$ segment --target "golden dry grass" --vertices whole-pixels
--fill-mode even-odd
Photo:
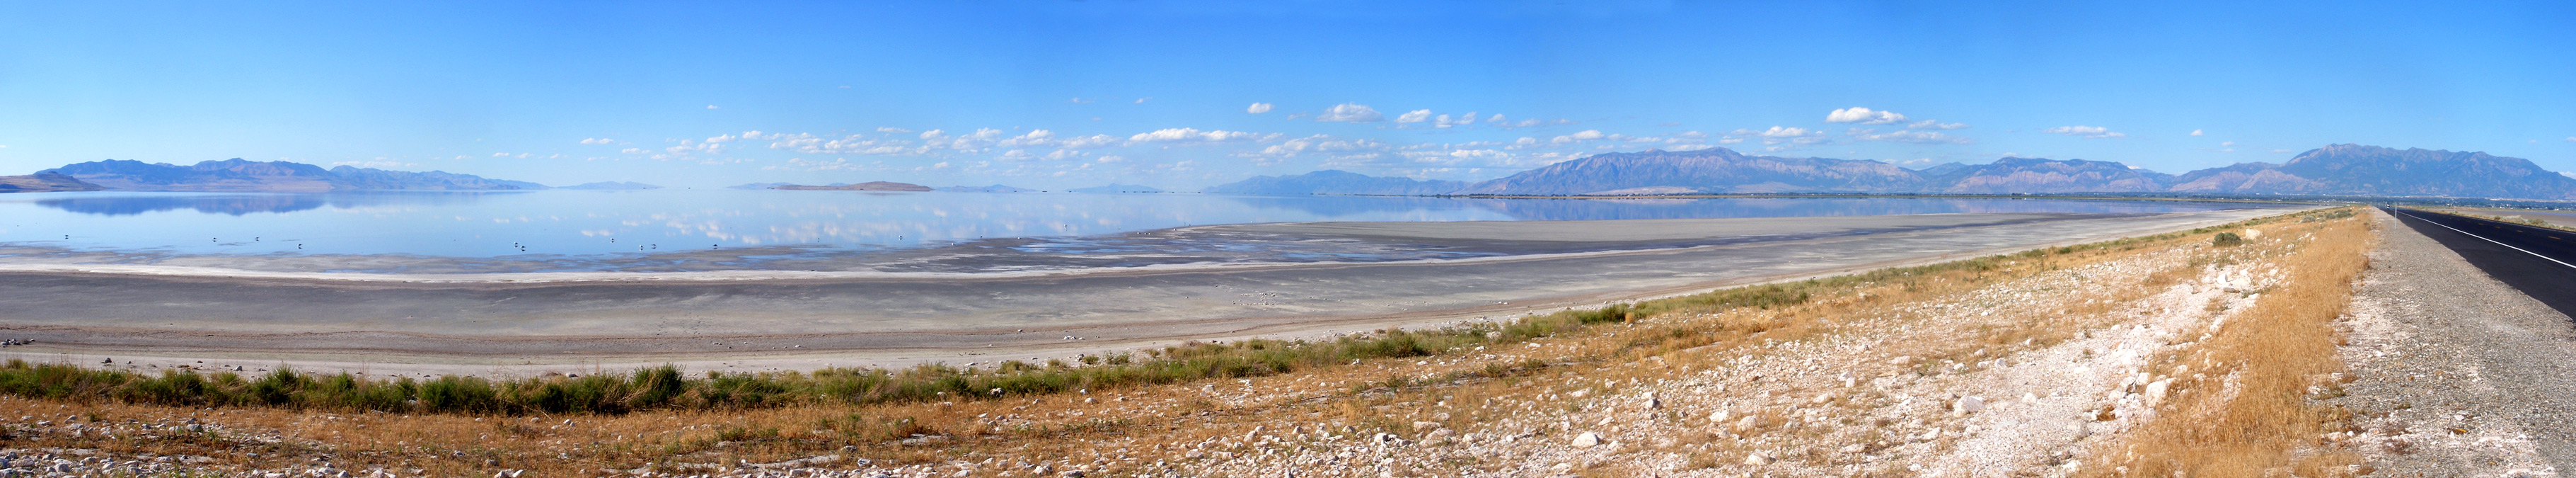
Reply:
[[[2162,360],[2156,370],[2188,367],[2162,416],[2099,450],[2102,466],[2087,468],[2092,476],[2193,476],[2232,477],[2349,475],[2358,459],[2352,454],[2319,446],[2319,435],[2345,427],[2346,412],[2312,401],[2312,395],[2332,393],[2337,384],[2332,378],[2345,369],[2336,349],[2340,343],[2334,323],[2350,302],[2355,282],[2368,265],[2366,252],[2377,246],[2378,236],[2367,221],[2342,220],[2313,227],[2314,238],[2283,260],[2290,278],[2207,339]],[[2299,231],[2279,227],[2274,235]]]

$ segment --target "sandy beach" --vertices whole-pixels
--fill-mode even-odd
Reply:
[[[862,271],[717,271],[447,275],[254,273],[207,267],[47,270],[60,264],[17,264],[0,279],[0,338],[34,340],[34,344],[0,349],[0,357],[149,369],[174,367],[262,369],[287,364],[306,370],[349,370],[381,375],[584,373],[668,362],[700,370],[808,370],[826,367],[987,363],[1196,340],[1254,337],[1311,337],[1378,328],[1494,319],[1618,301],[2193,228],[2285,212],[2277,208],[2153,214],[1978,214],[1730,219],[1434,223],[1294,223],[1186,228],[1189,232],[1499,251],[1485,257],[1360,263],[1234,263],[984,274],[896,274]]]

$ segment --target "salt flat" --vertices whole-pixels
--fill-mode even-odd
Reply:
[[[1200,339],[1295,336],[1499,317],[1745,284],[2187,229],[2284,212],[2280,209],[2246,209],[2159,214],[1961,214],[1785,218],[1442,223],[1319,223],[1196,227],[1226,234],[1291,235],[1317,241],[1402,242],[1534,253],[1471,258],[1363,263],[1302,263],[1112,268],[1038,274],[848,275],[707,280],[680,273],[554,282],[347,280],[295,277],[49,272],[0,272],[0,338],[35,339],[36,345],[0,349],[6,355],[40,361],[118,359],[119,366],[144,368],[185,364],[271,366],[285,361],[306,369],[348,369],[393,373],[522,374],[674,362],[705,370],[811,369],[829,366],[988,362]],[[1567,248],[1563,242],[1592,242],[1616,247]]]

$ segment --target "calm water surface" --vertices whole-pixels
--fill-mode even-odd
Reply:
[[[1641,200],[1486,199],[1323,196],[1303,197],[1183,194],[967,193],[874,193],[827,191],[711,190],[592,191],[559,190],[523,192],[399,192],[294,194],[92,192],[0,194],[0,243],[84,251],[146,251],[159,254],[208,255],[391,254],[468,258],[541,255],[614,256],[734,247],[797,246],[820,250],[884,251],[946,246],[980,239],[1089,237],[1194,225],[1321,221],[1501,221],[1756,217],[2029,212],[2146,213],[2218,209],[2242,206],[2171,202],[1992,199],[1833,198]]]

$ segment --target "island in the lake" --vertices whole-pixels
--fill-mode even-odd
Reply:
[[[886,191],[909,192],[925,192],[935,190],[927,186],[905,183],[878,181],[853,184],[842,184],[819,186],[790,184],[773,186],[768,189],[785,190],[815,190],[838,191]]]

